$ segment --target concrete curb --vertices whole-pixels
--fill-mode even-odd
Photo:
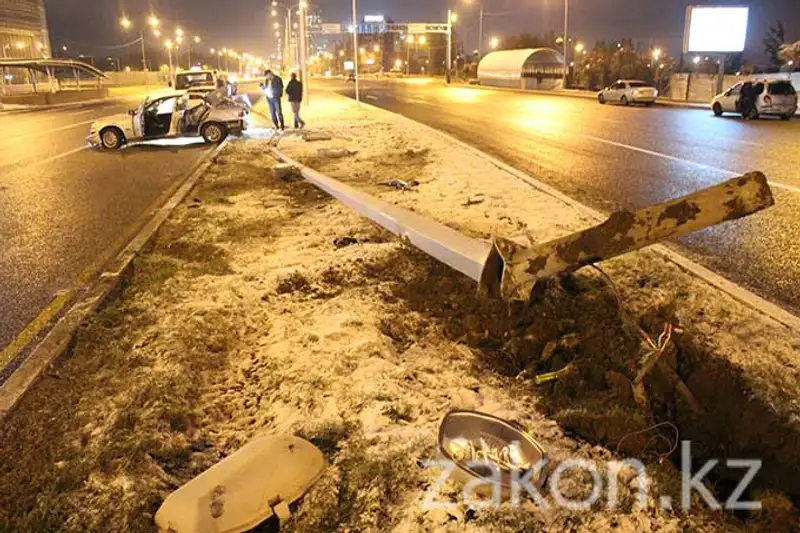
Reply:
[[[128,244],[103,270],[99,277],[81,291],[82,295],[56,323],[46,336],[0,387],[0,420],[1,422],[20,400],[28,389],[40,378],[47,368],[64,355],[69,353],[74,346],[76,331],[88,316],[117,297],[131,271],[132,262],[152,240],[158,230],[171,213],[185,198],[212,163],[214,158],[229,144],[226,140],[198,161],[179,187],[140,230]]]
[[[597,92],[592,92],[573,90],[550,90],[522,89],[510,87],[498,87],[482,85],[476,85],[460,82],[454,82],[449,85],[469,88],[493,91],[511,92],[521,94],[528,94],[548,96],[558,96],[591,100],[597,100]],[[656,105],[667,107],[671,107],[706,110],[711,111],[710,103],[681,101],[661,98],[656,99]],[[381,81],[397,81],[395,80],[378,80]]]
[[[766,300],[664,245],[656,245],[648,248],[658,253],[680,268],[745,305],[796,333],[800,333],[800,317],[796,316],[777,305]],[[437,134],[460,147],[490,162],[497,167],[549,195],[567,204],[593,220],[601,222],[608,216],[587,206],[498,159],[448,134],[420,122],[362,101],[361,103],[379,111],[403,119]],[[348,98],[334,93],[343,98]]]

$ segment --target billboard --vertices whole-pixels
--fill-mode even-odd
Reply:
[[[684,38],[684,53],[732,53],[744,51],[747,34],[749,14],[749,8],[745,6],[688,6],[687,11]]]

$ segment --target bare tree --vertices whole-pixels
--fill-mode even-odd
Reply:
[[[768,58],[773,67],[779,68],[784,63],[780,56],[780,51],[782,46],[786,42],[785,37],[785,30],[781,21],[778,21],[775,26],[770,27],[763,41],[764,49],[765,54]]]

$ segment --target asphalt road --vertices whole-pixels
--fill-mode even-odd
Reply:
[[[670,245],[713,270],[793,312],[800,313],[800,119],[785,122],[777,120],[744,121],[735,117],[715,118],[708,110],[655,107],[651,108],[602,105],[593,100],[560,96],[536,95],[461,86],[445,87],[440,81],[424,80],[388,81],[365,80],[360,83],[363,101],[407,116],[448,133],[495,156],[584,203],[607,213],[620,208],[635,209],[674,198],[753,170],[763,171],[772,183],[777,205],[762,213],[687,236]],[[354,97],[354,85],[336,81],[319,81],[324,88]]]
[[[125,244],[138,227],[137,220],[155,206],[155,202],[183,176],[209,147],[203,144],[133,146],[119,152],[103,152],[87,149],[85,139],[92,120],[133,109],[141,96],[60,109],[0,113],[0,243],[0,350],[7,346],[18,333],[59,295],[69,294],[93,272],[108,252]]]

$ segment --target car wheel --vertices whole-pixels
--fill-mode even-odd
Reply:
[[[713,112],[716,117],[719,117],[723,115],[723,109],[720,103],[716,102],[712,107]]]
[[[783,120],[789,120],[793,117],[792,116],[791,114],[785,114],[780,117],[782,121]]]
[[[620,102],[621,104],[626,106],[630,105],[630,103],[627,97],[628,96],[623,95],[620,100]]]
[[[114,150],[119,148],[125,143],[125,137],[121,130],[115,127],[107,127],[100,132],[101,143],[104,149]]]
[[[652,107],[654,104],[654,102],[645,102],[645,106],[648,107]]]
[[[750,120],[755,120],[759,118],[759,114],[758,110],[754,105],[747,116]]]
[[[228,133],[224,125],[214,122],[203,125],[201,134],[207,143],[215,144],[219,144],[227,137]]]
[[[605,98],[603,94],[601,94],[598,96],[598,100],[600,104],[605,104],[606,102]]]

